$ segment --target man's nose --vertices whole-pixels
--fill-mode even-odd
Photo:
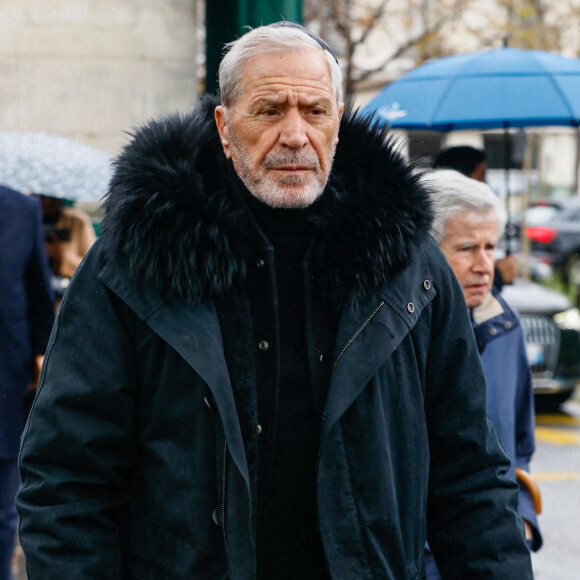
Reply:
[[[474,269],[478,272],[487,274],[491,274],[494,269],[494,259],[486,250],[482,250],[477,253],[476,259],[474,265]]]
[[[281,121],[280,138],[280,144],[281,144],[292,149],[299,149],[303,147],[308,143],[307,124],[298,110],[292,109],[283,117],[285,118]]]

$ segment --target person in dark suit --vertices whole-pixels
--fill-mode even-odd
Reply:
[[[26,388],[33,381],[35,356],[44,354],[54,319],[54,307],[50,283],[48,260],[45,252],[40,205],[37,200],[0,185],[0,580],[11,579],[10,567],[17,522],[15,498],[19,483],[17,460],[19,443],[26,417],[24,399]]]

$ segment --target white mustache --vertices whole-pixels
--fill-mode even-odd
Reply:
[[[314,168],[319,168],[318,158],[316,155],[308,152],[295,152],[289,153],[284,153],[268,154],[264,160],[264,166],[268,169],[274,169],[280,166],[290,165],[302,165]]]

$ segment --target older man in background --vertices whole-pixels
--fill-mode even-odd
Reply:
[[[480,182],[486,182],[487,164],[487,156],[484,150],[465,145],[446,148],[440,152],[435,159],[434,164],[434,168],[443,168],[452,169],[458,171],[464,175]],[[494,275],[494,287],[500,291],[505,284],[512,284],[517,277],[519,268],[517,255],[510,253],[507,255],[495,260]]]
[[[285,22],[252,30],[232,44],[220,66],[221,103],[207,98],[189,114],[157,120],[138,130],[120,157],[105,206],[104,232],[75,276],[59,312],[57,329],[22,449],[21,536],[31,580],[292,579],[358,579],[415,580],[423,574],[425,538],[429,538],[448,578],[532,579],[531,563],[516,508],[517,488],[505,475],[509,464],[484,413],[485,384],[474,339],[457,281],[429,233],[431,214],[427,194],[388,138],[388,131],[343,110],[340,67],[328,46],[301,26]]]
[[[515,481],[515,467],[528,471],[534,448],[534,403],[531,377],[521,324],[518,316],[493,286],[495,250],[505,227],[505,210],[489,186],[452,170],[437,170],[426,175],[425,181],[431,192],[435,217],[433,224],[433,234],[457,277],[462,288],[473,326],[485,373],[487,386],[487,412],[511,461],[509,476]],[[532,498],[527,488],[521,484],[518,509],[524,520],[527,540],[531,549],[538,550],[542,543]]]

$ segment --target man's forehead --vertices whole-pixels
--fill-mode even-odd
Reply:
[[[333,96],[329,91],[319,90],[315,87],[301,86],[283,86],[271,85],[262,87],[247,95],[252,105],[257,106],[272,104],[283,104],[289,101],[305,105],[322,104],[330,104],[334,101]]]
[[[244,92],[252,92],[261,91],[276,92],[289,89],[302,92],[309,91],[318,91],[333,94],[332,76],[327,61],[319,51],[284,52],[276,51],[256,56],[246,61],[243,68],[243,82]]]
[[[460,240],[470,241],[475,240],[480,240],[483,236],[490,241],[497,241],[498,234],[497,232],[498,220],[493,210],[482,212],[468,210],[453,215],[446,221],[445,228],[445,237],[453,237],[456,244]]]

